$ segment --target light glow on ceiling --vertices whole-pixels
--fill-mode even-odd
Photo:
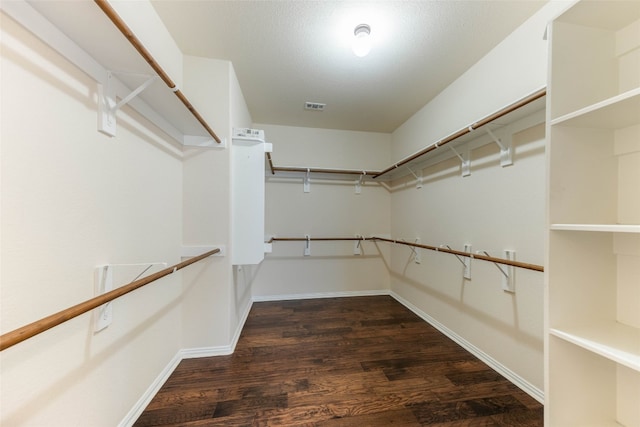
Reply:
[[[390,23],[397,12],[392,5],[376,2],[341,2],[340,6],[333,11],[332,22],[333,44],[340,49],[353,55],[354,29],[364,23],[370,28],[369,41],[371,50],[382,48],[387,44],[390,35],[392,31]]]
[[[352,44],[352,49],[355,55],[359,57],[363,57],[369,54],[372,46],[371,41],[371,29],[369,25],[365,24],[360,24],[354,28],[354,38]]]

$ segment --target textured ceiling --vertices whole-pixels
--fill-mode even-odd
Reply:
[[[190,55],[230,60],[233,64],[254,122],[295,126],[385,132],[393,131],[540,8],[545,1],[508,0],[438,1],[271,1],[151,0],[154,6],[184,53]],[[361,23],[370,24],[373,47],[369,56],[360,59],[351,53],[350,42],[354,27]],[[327,103],[326,109],[322,112],[304,110],[304,101]]]

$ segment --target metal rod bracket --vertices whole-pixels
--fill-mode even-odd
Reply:
[[[153,266],[160,266],[167,267],[167,262],[150,262],[146,263],[114,264],[96,265],[95,284],[95,292],[96,296],[102,295],[113,290],[113,275],[114,267],[146,267],[130,282],[134,282],[138,279]],[[111,301],[94,309],[93,317],[94,327],[94,334],[106,328],[112,323],[113,317],[113,305]]]
[[[462,177],[470,176],[471,172],[470,171],[470,162],[471,162],[469,153],[467,150],[467,158],[465,159],[461,154],[456,151],[454,147],[450,147],[451,151],[460,159],[461,163],[461,173]]]
[[[416,183],[416,189],[421,189],[423,186],[423,181],[422,170],[418,171],[418,173],[416,173],[408,166],[406,166],[407,170],[413,175],[417,182]]]
[[[485,128],[486,132],[499,147],[500,149],[500,165],[503,167],[513,165],[513,159],[512,139],[510,135],[506,138],[506,142],[496,136],[489,128]]]
[[[310,242],[311,240],[310,235],[306,234],[305,237],[306,238],[304,250],[303,255],[305,256],[309,256],[311,255]]]
[[[507,292],[515,293],[515,267],[510,265],[502,265],[496,262],[492,262],[499,270],[503,274],[502,281],[502,289]],[[504,250],[504,260],[515,261],[515,251],[511,250]],[[486,251],[481,251],[487,256],[492,256]],[[476,252],[480,254],[480,251]]]
[[[362,186],[364,175],[366,174],[363,170],[363,174],[359,175],[358,180],[356,180],[355,187],[355,193],[356,195],[360,195],[362,190]]]
[[[303,180],[303,192],[305,193],[309,193],[310,191],[310,170],[311,169],[307,168],[305,176]]]
[[[362,244],[365,238],[361,235],[356,234],[355,236],[357,239],[354,243],[353,255],[362,255],[364,250],[363,246]]]
[[[470,257],[465,257],[464,260],[463,264],[464,266],[464,270],[463,275],[464,279],[471,280],[471,270],[472,256],[468,256]],[[472,248],[472,244],[465,244],[464,247],[464,251],[470,254],[471,255]]]
[[[105,79],[103,83],[98,85],[98,130],[103,133],[112,137],[116,135],[116,114],[117,110],[137,96],[160,77],[156,75],[142,75],[147,79],[140,85],[130,93],[118,102],[116,102],[116,86],[114,82],[114,71],[107,71]]]

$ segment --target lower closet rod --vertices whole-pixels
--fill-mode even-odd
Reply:
[[[543,272],[544,268],[543,266],[527,263],[511,260],[472,253],[445,248],[408,242],[376,237],[372,237],[366,240],[375,240],[425,249],[452,254],[460,256],[470,257],[470,258],[502,264],[531,270]]]
[[[85,313],[137,289],[186,267],[221,251],[217,248],[184,261],[164,269],[158,272],[134,281],[104,294],[95,297],[56,313],[48,316],[12,331],[6,333],[0,336],[0,352],[12,346]]]
[[[277,241],[356,241],[360,240],[371,241],[382,241],[390,243],[414,247],[461,256],[468,257],[475,259],[502,264],[535,271],[544,272],[544,266],[500,258],[454,250],[450,249],[399,240],[377,237],[372,237],[284,237],[273,237],[267,242],[270,243]]]
[[[312,237],[306,238],[308,237],[273,237],[266,243],[271,243],[275,241],[308,241],[306,240],[315,241],[351,241],[368,240],[372,240],[371,238],[357,237]]]

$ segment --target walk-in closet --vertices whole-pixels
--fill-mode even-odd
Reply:
[[[451,426],[455,425],[640,427],[640,0],[375,1],[89,0],[1,0],[0,5],[0,425],[5,426]]]

